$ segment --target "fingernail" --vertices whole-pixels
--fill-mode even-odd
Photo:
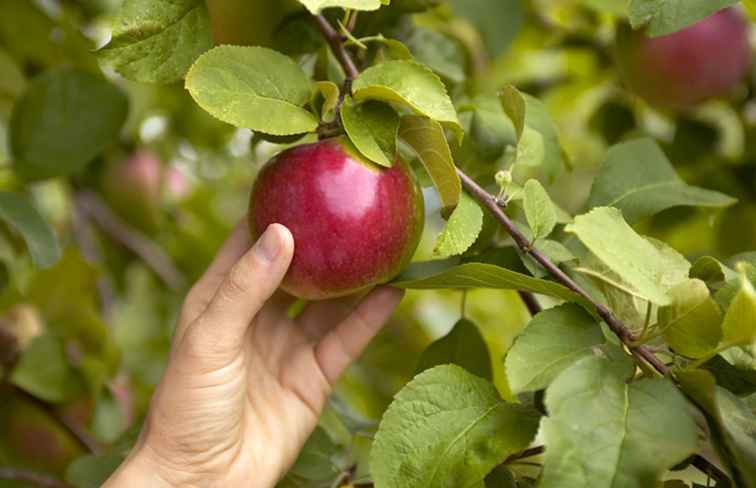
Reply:
[[[270,262],[274,262],[280,252],[281,246],[281,242],[278,234],[272,226],[269,226],[255,245],[255,253],[263,260]]]

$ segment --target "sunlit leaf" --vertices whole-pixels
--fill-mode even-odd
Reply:
[[[212,47],[212,36],[209,16],[204,0],[126,0],[115,17],[112,41],[98,53],[104,62],[112,65],[123,76],[134,81],[150,83],[171,83],[182,79],[197,57]]]
[[[451,215],[444,229],[438,237],[434,249],[434,253],[442,257],[446,257],[459,255],[467,251],[476,241],[483,227],[483,212],[479,205],[463,191],[459,203]]]
[[[672,304],[659,309],[657,327],[664,331],[664,337],[668,344],[678,353],[693,358],[699,358],[704,357],[716,348],[722,337],[722,313],[716,302],[712,299],[705,283],[700,280],[688,280],[671,289],[669,293],[672,299]]]
[[[370,101],[360,104],[355,104],[351,98],[347,98],[342,105],[340,111],[342,123],[347,134],[352,142],[362,154],[372,161],[384,167],[391,167],[396,159],[396,140],[399,129],[400,121],[399,116],[393,108],[381,102]]]
[[[424,117],[416,116],[402,116],[399,135],[406,143],[414,149],[433,182],[441,200],[443,209],[450,210],[456,207],[459,201],[462,188],[444,131],[438,122]]]
[[[456,111],[443,84],[436,74],[423,65],[413,61],[390,61],[368,68],[355,80],[353,86],[354,98],[358,101],[372,99],[401,104],[414,111],[435,121],[449,126],[458,132],[461,128]]]
[[[687,278],[690,265],[683,257],[668,248],[660,247],[637,234],[624,220],[620,211],[610,207],[599,207],[584,215],[576,217],[574,223],[567,226],[565,231],[576,234],[586,247],[609,268],[620,276],[625,283],[629,284],[638,295],[659,305],[667,305],[672,302],[668,293],[669,289]]]
[[[222,46],[213,49],[202,55],[191,68],[186,78],[186,86],[194,99],[201,107],[217,118],[233,125],[275,135],[286,135],[310,132],[318,127],[318,119],[303,106],[309,101],[311,93],[310,81],[300,67],[291,59],[277,52],[260,47]]]
[[[634,28],[639,27],[644,24],[649,23],[648,32],[652,37],[667,35],[682,29],[722,9],[736,4],[740,0],[630,0],[629,19]]]

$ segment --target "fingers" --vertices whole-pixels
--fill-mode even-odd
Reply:
[[[238,260],[226,274],[203,313],[192,324],[186,334],[191,346],[217,355],[236,354],[242,346],[245,333],[251,322],[266,302],[274,295],[285,275],[293,257],[294,243],[291,233],[284,227],[278,224],[272,224],[265,232],[253,247]]]
[[[403,297],[403,291],[388,287],[382,287],[376,289],[367,296],[348,317],[333,330],[325,335],[317,346],[315,351],[316,359],[329,383],[333,385],[346,368],[357,359],[367,345],[381,329]]]
[[[183,334],[183,329],[204,311],[231,267],[246,253],[253,244],[246,217],[238,223],[205,273],[192,288],[187,297],[182,312],[182,316],[176,332],[177,337]]]

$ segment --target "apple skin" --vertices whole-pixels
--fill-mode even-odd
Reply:
[[[292,233],[296,244],[293,261],[282,285],[284,292],[308,300],[319,300],[348,295],[388,281],[394,277],[409,263],[419,242],[424,224],[424,205],[421,191],[406,163],[398,159],[390,169],[373,164],[360,155],[346,138],[338,137],[289,149],[274,157],[260,172],[253,188],[250,206],[250,229],[255,240],[272,223],[284,224]]]
[[[137,151],[127,158],[111,164],[106,170],[103,176],[103,190],[110,203],[116,211],[131,224],[148,233],[154,232],[159,227],[163,179],[163,165],[159,156],[147,150],[142,149]]]
[[[748,73],[752,60],[748,24],[739,11],[731,8],[720,11],[691,26],[670,35],[654,38],[647,37],[643,30],[633,31],[626,25],[620,28],[617,39],[617,58],[621,74],[630,89],[653,105],[674,110],[687,109],[707,99],[725,95],[733,89]]]

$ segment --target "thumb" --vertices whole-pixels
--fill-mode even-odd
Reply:
[[[279,224],[271,224],[251,249],[244,254],[225,276],[206,309],[189,327],[182,347],[186,347],[193,352],[192,357],[216,357],[221,360],[233,358],[241,349],[246,331],[257,314],[279,287],[288,269],[293,257],[294,245],[293,237],[287,228]]]

